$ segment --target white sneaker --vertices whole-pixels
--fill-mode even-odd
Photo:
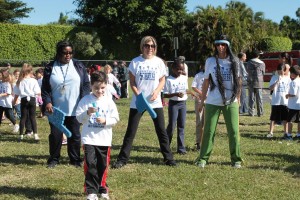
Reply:
[[[242,167],[241,164],[241,162],[235,162],[233,166],[231,167],[238,169]]]
[[[273,138],[273,133],[269,133],[268,135],[267,133],[267,138]]]
[[[87,200],[98,200],[97,194],[90,194],[87,196]]]
[[[40,139],[38,135],[39,134],[34,134],[34,140],[40,140]]]
[[[101,193],[101,198],[105,200],[110,200],[110,198],[108,194],[109,193]]]
[[[13,128],[13,133],[18,133],[19,129],[19,125],[17,124],[15,124]]]

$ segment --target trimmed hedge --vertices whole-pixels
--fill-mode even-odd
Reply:
[[[289,38],[285,37],[268,37],[263,39],[262,39],[259,46],[261,50],[271,52],[278,52],[291,51],[292,49],[292,42]]]

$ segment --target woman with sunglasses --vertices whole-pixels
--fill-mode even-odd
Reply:
[[[132,146],[133,141],[136,134],[139,122],[143,114],[138,112],[136,105],[136,96],[143,92],[149,105],[153,108],[157,115],[157,118],[152,119],[155,127],[156,132],[160,145],[160,150],[163,155],[165,164],[169,166],[176,166],[176,163],[173,159],[173,155],[170,149],[169,140],[165,128],[164,113],[161,98],[161,92],[165,82],[166,67],[162,59],[156,56],[157,48],[157,41],[151,36],[145,36],[141,41],[140,45],[141,55],[132,60],[129,66],[129,71],[130,85],[133,92],[133,96],[131,101],[130,108],[127,130],[123,140],[123,144],[122,146],[116,162],[113,164],[113,168],[120,168],[127,164]]]
[[[76,118],[75,114],[77,105],[80,99],[84,96],[90,93],[90,83],[86,69],[83,63],[73,58],[74,51],[73,46],[69,41],[59,41],[56,46],[56,54],[55,59],[46,66],[44,70],[44,77],[42,83],[42,95],[44,111],[51,114],[53,111],[53,106],[63,111],[66,115],[63,123],[70,131],[72,135],[67,141],[69,161],[70,164],[76,167],[81,167],[80,149],[81,145],[80,125]],[[59,162],[60,154],[62,143],[62,136],[63,132],[58,129],[50,123],[49,145],[50,151],[50,156],[47,162],[49,168],[54,168]]]
[[[203,93],[199,110],[202,110],[205,101],[205,120],[203,136],[199,157],[196,160],[196,165],[202,168],[204,168],[208,161],[213,148],[214,139],[219,117],[221,112],[223,113],[229,139],[229,146],[232,166],[239,169],[241,166],[240,146],[239,125],[239,107],[238,100],[240,95],[241,83],[241,76],[239,72],[240,67],[240,63],[237,57],[234,56],[230,48],[230,43],[225,35],[220,35],[215,41],[215,51],[214,56],[207,59],[205,65],[204,82],[202,87]],[[210,90],[208,93],[207,91],[210,86]]]

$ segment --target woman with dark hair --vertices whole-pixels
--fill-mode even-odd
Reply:
[[[65,119],[63,124],[69,129],[72,135],[67,142],[68,155],[70,160],[70,164],[76,167],[81,167],[80,148],[81,148],[80,137],[80,125],[76,118],[76,108],[79,101],[82,97],[90,93],[90,83],[86,69],[83,63],[73,58],[74,50],[71,43],[67,41],[61,41],[57,43],[55,60],[46,65],[44,72],[44,75],[42,83],[42,95],[44,111],[49,113],[53,113],[53,106],[61,110],[66,114]],[[62,132],[50,123],[49,147],[50,156],[47,162],[49,168],[54,168],[59,162],[60,154],[62,143]]]
[[[216,39],[214,43],[216,49],[214,55],[206,60],[205,66],[204,81],[202,88],[202,99],[198,110],[202,110],[205,101],[205,122],[202,142],[199,156],[196,160],[196,165],[202,168],[204,168],[208,161],[213,148],[213,144],[218,121],[221,111],[223,114],[229,139],[229,146],[232,166],[239,169],[241,166],[240,146],[239,125],[239,105],[238,103],[240,94],[241,86],[240,63],[237,57],[232,54],[230,47],[230,43],[225,35],[222,35]],[[207,92],[209,87],[210,87],[209,93]]]
[[[284,64],[284,70],[283,68],[284,75],[289,77],[290,76],[290,72],[289,72],[293,62],[292,57],[286,52],[282,52],[279,57],[279,60],[280,64]]]

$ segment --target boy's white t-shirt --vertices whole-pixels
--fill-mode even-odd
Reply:
[[[113,85],[114,82],[117,86],[120,86],[120,83],[118,79],[111,73],[109,73],[108,75],[107,73],[108,79],[108,84]]]
[[[169,98],[170,100],[179,101],[183,101],[187,100],[188,96],[187,97],[186,91],[188,88],[188,84],[187,79],[185,75],[181,75],[176,78],[172,76],[169,76],[166,81],[164,88],[164,94],[168,94],[179,93],[179,92],[184,93],[183,97],[177,97],[177,96]]]
[[[202,90],[202,86],[205,78],[204,76],[204,72],[200,72],[196,74],[194,78],[191,86],[196,88],[200,90],[201,92]]]
[[[12,102],[13,98],[12,93],[12,87],[10,83],[8,82],[1,82],[0,87],[0,92],[1,94],[6,93],[9,95],[0,97],[0,106],[7,108],[12,108]]]
[[[93,145],[98,146],[111,146],[112,142],[112,126],[116,124],[119,120],[119,114],[116,106],[112,99],[105,95],[99,99],[92,94],[90,94],[85,96],[79,101],[78,106],[76,110],[76,117],[79,122],[83,124],[81,134],[81,140],[83,144]],[[98,109],[97,113],[93,113],[91,116],[87,115],[87,111],[89,107],[95,107]],[[104,117],[106,120],[106,124],[104,125],[96,122],[96,117]]]
[[[218,86],[216,75],[216,71],[217,67],[216,58],[214,57],[210,57],[206,60],[205,67],[204,79],[209,79],[209,75],[211,75],[212,79],[216,86],[213,90],[210,89],[207,95],[206,104],[210,104],[215,105],[222,106],[224,105],[222,97],[219,91]],[[233,91],[233,76],[231,70],[231,62],[228,56],[226,59],[218,59],[220,65],[220,69],[223,80],[223,82],[225,89],[225,97],[227,101],[231,98]],[[238,98],[235,98],[234,102],[236,102]],[[239,72],[238,71],[238,76],[240,76]]]
[[[150,59],[145,59],[141,56],[138,56],[132,60],[129,66],[129,70],[135,78],[135,81],[137,88],[140,93],[143,92],[145,97],[152,108],[161,108],[162,106],[161,96],[160,91],[157,96],[157,97],[154,101],[150,101],[153,91],[158,87],[159,83],[159,79],[165,76],[166,72],[166,70],[164,62],[159,57],[155,56]],[[136,108],[136,95],[135,97],[134,93],[131,101],[130,108]]]
[[[271,105],[283,105],[287,106],[288,102],[288,99],[285,97],[289,90],[289,87],[291,80],[290,78],[286,76],[282,76],[280,79],[280,80],[279,84],[276,84],[273,90],[272,96]],[[270,86],[274,84],[278,79],[280,77],[277,75],[273,75],[271,79],[269,85]]]
[[[291,81],[288,94],[295,95],[294,97],[289,97],[288,100],[288,108],[291,109],[296,110],[300,110],[300,78],[297,78],[292,81]]]

